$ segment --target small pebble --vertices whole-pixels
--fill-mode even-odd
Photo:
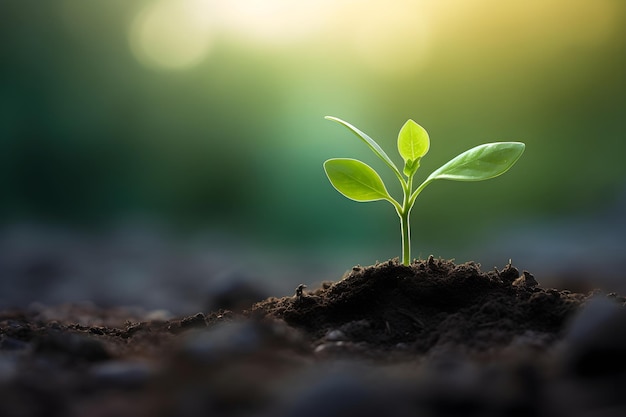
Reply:
[[[4,356],[0,356],[0,383],[11,381],[18,373],[18,366],[17,361],[14,357],[10,356],[6,356],[2,355]]]
[[[149,380],[151,376],[155,374],[155,370],[153,366],[147,363],[141,362],[119,361],[110,361],[95,365],[91,368],[90,373],[96,383],[109,387],[125,388],[127,389],[138,388],[142,386]]]
[[[203,361],[209,361],[218,360],[226,355],[241,354],[252,352],[260,348],[263,341],[263,336],[253,322],[229,322],[218,325],[210,330],[198,330],[189,334],[181,348],[181,353]]]
[[[277,415],[284,417],[314,417],[325,416],[329,417],[350,416],[373,417],[373,416],[402,417],[412,415],[409,400],[402,401],[398,392],[390,381],[381,376],[373,375],[369,369],[339,363],[332,369],[322,369],[315,373],[305,375],[307,384],[290,388],[291,395],[286,396],[282,409]]]
[[[331,330],[326,334],[325,339],[328,341],[345,341],[349,340],[346,336],[341,330],[336,329],[332,330]]]
[[[624,330],[626,326],[626,310],[613,300],[600,296],[596,296],[587,303],[571,323],[565,338],[565,362],[568,368],[578,375],[586,377],[607,376],[626,372],[626,334]]]

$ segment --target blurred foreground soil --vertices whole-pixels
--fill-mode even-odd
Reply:
[[[324,283],[318,288],[301,288],[291,296],[238,303],[231,299],[232,310],[219,309],[175,318],[165,311],[133,308],[100,308],[90,303],[7,308],[0,312],[0,416],[285,416],[501,416],[626,416],[626,299],[615,294],[592,293],[582,294],[542,287],[533,275],[509,265],[485,273],[474,263],[459,264],[431,257],[407,267],[391,261],[368,267],[356,267],[340,280]]]

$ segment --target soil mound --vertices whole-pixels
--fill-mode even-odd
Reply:
[[[394,260],[368,267],[355,267],[338,282],[326,282],[319,289],[291,297],[271,298],[252,306],[253,313],[281,319],[291,326],[301,330],[321,349],[375,350],[382,351],[397,350],[424,354],[435,347],[453,346],[471,351],[494,349],[525,340],[540,344],[552,342],[559,337],[568,319],[586,299],[584,295],[540,287],[532,275],[525,270],[521,273],[509,263],[500,271],[481,272],[478,264],[472,262],[456,265],[453,261],[430,258],[405,266]]]

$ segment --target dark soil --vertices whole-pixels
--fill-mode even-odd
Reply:
[[[451,261],[431,259],[405,267],[393,261],[367,268],[356,267],[338,283],[326,283],[322,288],[300,297],[272,299],[256,304],[252,311],[261,311],[266,315],[285,320],[289,325],[302,330],[321,351],[329,337],[370,353],[385,355],[399,351],[414,354],[423,354],[446,346],[473,352],[493,350],[509,345],[514,339],[532,332],[542,336],[542,342],[554,341],[560,336],[567,320],[580,305],[586,296],[561,291],[541,289],[530,273],[524,272],[521,277],[517,269],[508,264],[502,271],[482,273],[477,264],[469,263],[457,266]]]
[[[484,273],[475,263],[460,264],[432,258],[406,266],[391,261],[369,267],[355,267],[342,279],[309,291],[300,286],[291,297],[265,299],[241,311],[223,310],[171,320],[122,309],[102,309],[86,304],[0,312],[0,416],[414,416],[486,416],[626,416],[626,299],[614,294],[581,294],[542,288],[531,274],[510,265]]]

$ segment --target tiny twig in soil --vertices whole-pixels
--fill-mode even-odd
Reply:
[[[303,284],[299,284],[295,291],[295,296],[297,299],[301,299],[304,296],[303,291],[307,286]]]

